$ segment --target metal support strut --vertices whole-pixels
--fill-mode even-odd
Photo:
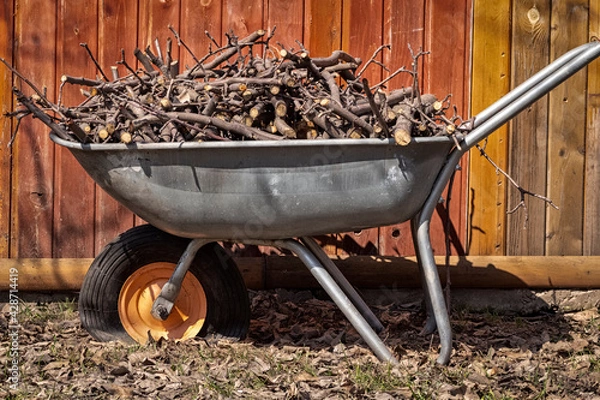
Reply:
[[[163,287],[159,295],[154,302],[151,311],[151,315],[158,320],[166,320],[170,314],[174,306],[176,299],[179,294],[183,280],[198,250],[209,241],[204,239],[193,239],[188,245],[185,251],[181,257],[172,275],[167,283]]]
[[[318,246],[314,247],[316,243],[306,246],[293,239],[288,239],[284,240],[276,240],[272,242],[273,245],[287,249],[296,254],[309,270],[323,288],[332,299],[372,350],[380,361],[394,363],[398,362],[361,313],[334,279],[330,273],[320,261],[318,256],[311,251],[311,247],[317,249],[316,254],[323,252]],[[335,276],[339,273],[338,279],[341,276],[343,282],[351,287],[345,278],[333,263],[332,263]],[[379,325],[381,324],[369,309],[369,312]],[[310,243],[312,239],[303,238],[304,243]],[[351,295],[353,297],[360,298],[356,292],[353,293],[357,296]],[[358,301],[368,308],[362,300]]]

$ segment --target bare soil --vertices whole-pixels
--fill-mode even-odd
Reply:
[[[401,361],[397,366],[378,362],[334,304],[318,292],[277,290],[251,293],[253,315],[248,339],[240,342],[197,338],[183,343],[157,342],[142,346],[116,342],[96,343],[79,325],[76,300],[42,303],[21,303],[19,314],[18,358],[19,383],[11,389],[12,346],[7,334],[10,317],[7,306],[0,315],[0,330],[3,334],[0,350],[0,399],[204,399],[227,398],[280,399],[391,399],[404,398],[427,399],[600,399],[600,317],[597,309],[570,313],[549,313],[521,316],[453,310],[451,317],[455,335],[453,355],[449,366],[436,366],[438,343],[437,335],[423,336],[419,333],[425,319],[420,304],[379,304],[373,307],[386,328],[382,335]]]

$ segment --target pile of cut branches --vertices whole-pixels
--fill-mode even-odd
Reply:
[[[9,66],[35,93],[29,97],[17,88],[13,88],[21,107],[10,115],[19,119],[30,114],[38,118],[64,139],[88,143],[138,143],[260,139],[264,140],[338,138],[391,137],[400,145],[408,145],[412,137],[448,135],[459,139],[469,128],[449,103],[449,95],[441,100],[431,94],[421,94],[418,85],[418,60],[425,52],[412,53],[412,69],[400,68],[372,87],[362,76],[368,65],[382,65],[376,61],[378,54],[390,46],[381,46],[361,68],[361,60],[343,51],[335,51],[328,57],[312,58],[300,42],[298,50],[271,44],[274,32],[257,31],[242,39],[228,33],[226,45],[221,46],[209,35],[213,44],[205,56],[197,58],[174,29],[170,28],[178,44],[191,54],[195,65],[181,72],[180,63],[172,58],[173,41],[168,39],[164,51],[155,40],[154,52],[149,45],[145,50],[136,49],[134,54],[140,70],[128,64],[122,49],[119,64],[128,73],[120,76],[118,65],[111,68],[111,80],[104,72],[85,43],[81,43],[97,67],[98,77],[93,79],[63,75],[57,103],[53,103],[32,83]],[[68,107],[61,103],[63,86],[68,84],[81,86],[86,99],[78,106]],[[412,86],[387,92],[384,84],[402,72],[412,77]]]

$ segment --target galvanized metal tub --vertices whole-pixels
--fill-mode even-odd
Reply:
[[[421,209],[453,145],[451,138],[416,138],[407,146],[399,146],[386,139],[267,141],[136,144],[83,144],[66,141],[51,133],[52,140],[62,146],[67,147],[90,176],[110,195],[146,221],[160,229],[182,237],[247,240],[252,239],[275,239],[351,231],[365,228],[388,225],[408,220]]]

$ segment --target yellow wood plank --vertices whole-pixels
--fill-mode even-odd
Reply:
[[[588,66],[587,101],[587,122],[585,160],[584,218],[583,255],[600,255],[600,189],[600,142],[600,60],[596,60]],[[589,0],[589,21],[590,37],[600,37],[600,0]]]
[[[476,256],[460,257],[452,256],[450,260],[450,274],[453,287],[477,288],[594,289],[600,288],[600,256]],[[19,291],[78,291],[93,259],[87,258],[78,259],[60,258],[32,259],[0,258],[0,270],[7,271],[14,267],[18,272]],[[418,268],[415,257],[391,257],[353,256],[353,257],[331,257],[351,283],[360,288],[407,287],[420,287]],[[290,288],[317,288],[317,284],[308,270],[296,256],[267,256],[263,257],[238,257],[234,259],[249,289]],[[440,256],[435,258],[441,278],[446,275],[445,258]],[[9,274],[0,275],[0,291],[7,290],[10,284]]]
[[[472,44],[471,115],[474,116],[508,92],[510,88],[510,47],[511,24],[510,20],[511,0],[480,0],[474,2],[473,41]],[[506,205],[506,183],[489,162],[482,157],[477,149],[472,149],[469,160],[468,211],[468,232],[467,253],[474,255],[504,255],[506,246],[505,235]],[[508,142],[508,127],[505,125],[490,136],[486,142],[481,144],[489,156],[503,169],[507,170]]]
[[[547,196],[560,207],[560,212],[547,206],[546,229],[546,255],[581,255],[583,243],[583,202],[584,168],[585,126],[586,122],[585,105],[586,75],[585,71],[580,71],[550,93],[549,98],[548,160],[547,181]],[[551,60],[554,60],[571,49],[588,41],[588,0],[567,0],[552,3]]]

